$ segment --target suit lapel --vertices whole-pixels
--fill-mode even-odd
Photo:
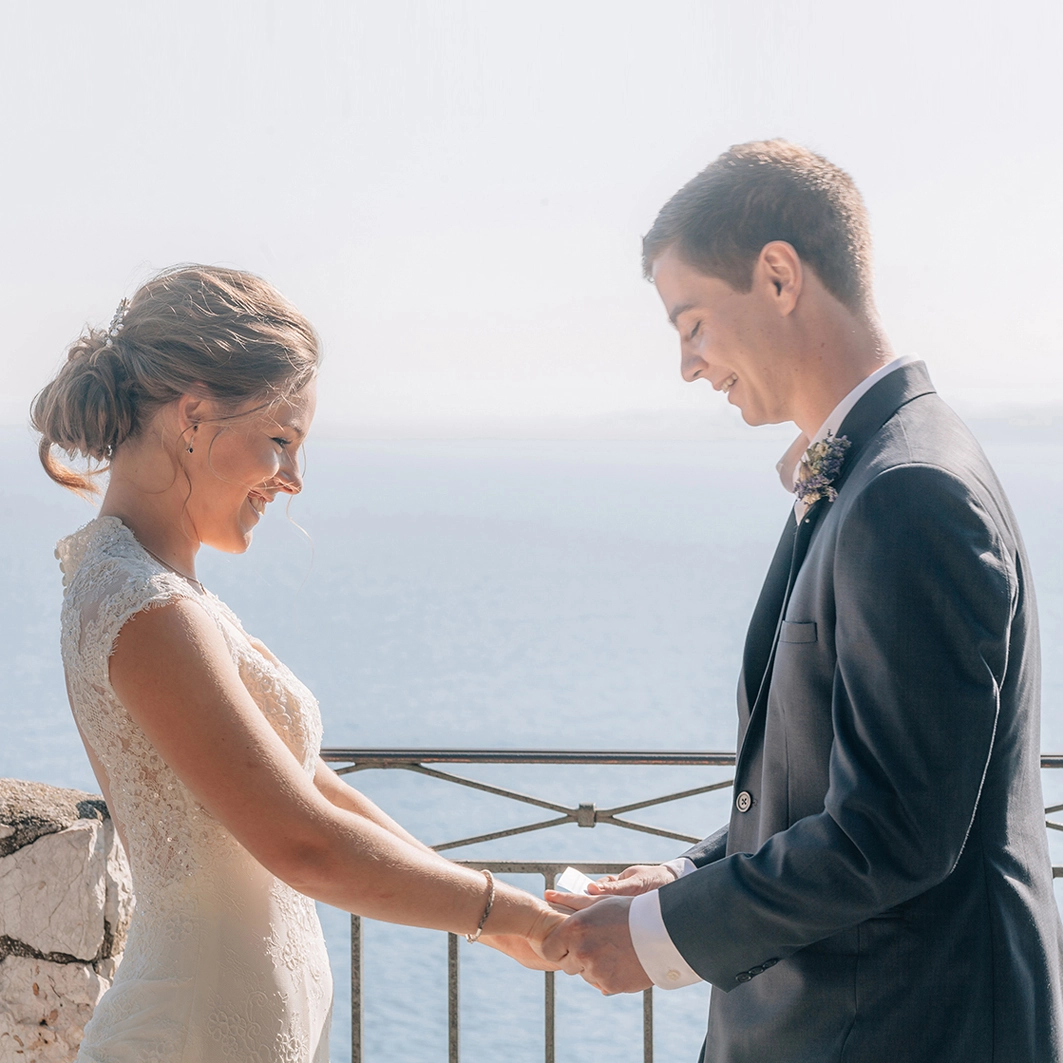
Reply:
[[[820,499],[807,510],[800,524],[790,515],[770,566],[747,633],[739,693],[739,763],[748,740],[750,725],[768,696],[778,640],[789,599],[815,530],[830,504]],[[849,437],[850,443],[840,475],[833,485],[839,492],[857,463],[860,453],[896,411],[911,400],[934,391],[923,362],[914,362],[894,370],[871,388],[857,403],[843,421],[837,434]]]
[[[878,382],[859,400],[840,425],[837,434],[845,436],[851,441],[840,474],[833,486],[840,492],[858,462],[860,454],[886,423],[902,406],[920,396],[935,393],[923,362],[913,362],[894,370]]]
[[[813,532],[827,506],[821,499],[809,507],[799,525],[791,513],[788,525],[783,534],[755,611],[746,645],[743,680],[748,716],[752,716],[767,694],[781,626],[797,575],[809,548]]]
[[[740,722],[747,720],[755,702],[768,664],[792,566],[795,542],[796,523],[791,512],[779,541],[751,619],[745,642],[739,704]]]

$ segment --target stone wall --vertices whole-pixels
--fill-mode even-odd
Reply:
[[[104,991],[108,988],[121,957],[133,904],[131,881],[125,856],[102,798],[77,791],[0,778],[0,1063],[57,1063],[74,1060],[84,1027]]]

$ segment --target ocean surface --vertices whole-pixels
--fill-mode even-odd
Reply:
[[[316,692],[330,746],[733,750],[734,692],[745,625],[791,502],[775,478],[773,464],[790,439],[786,430],[765,428],[686,439],[312,439],[307,447],[306,491],[288,507],[273,506],[246,556],[202,555],[198,574]],[[43,477],[27,430],[0,429],[9,474],[2,498],[5,549],[0,565],[0,775],[97,790],[67,708],[58,649],[60,574],[52,552],[56,540],[92,518],[94,510]],[[1026,537],[1038,593],[1044,651],[1043,750],[1063,753],[1063,553],[1057,545],[1063,478],[1063,446],[1046,427],[1016,417],[973,424],[1007,489]],[[439,1060],[446,1052],[446,935],[372,923],[366,927],[366,1059]],[[542,1059],[542,979],[484,948],[462,945],[462,1054],[465,1061]],[[361,772],[352,781],[431,845],[551,815],[403,772]],[[593,801],[601,808],[699,785],[727,773],[700,769],[458,768],[454,772],[566,803]],[[581,982],[558,976],[558,1060],[641,1060],[641,998],[604,998]],[[674,857],[683,844],[605,827],[587,830],[571,826],[456,851],[459,858],[645,861]],[[657,1057],[694,1061],[703,1036],[707,991],[694,988],[655,995]],[[333,1061],[349,1059],[348,916],[321,906],[336,982]],[[726,795],[714,795],[631,816],[700,837],[726,819]],[[1045,772],[1046,801],[1063,803],[1063,772]]]

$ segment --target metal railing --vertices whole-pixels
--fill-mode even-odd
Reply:
[[[322,757],[342,775],[375,769],[403,770],[555,813],[552,817],[489,832],[445,841],[433,846],[439,852],[571,824],[590,829],[600,824],[693,844],[701,838],[625,818],[629,813],[732,787],[733,778],[671,792],[648,799],[602,808],[589,801],[573,806],[459,775],[428,765],[491,764],[577,766],[734,767],[734,752],[476,750],[472,749],[360,749],[335,747],[322,749]],[[361,917],[351,916],[351,1033],[352,1063],[364,1062],[363,967],[363,930]],[[448,1063],[460,1063],[460,963],[457,935],[448,933]],[[544,888],[552,888],[567,862],[480,860],[455,862],[471,867],[489,869],[492,873],[542,876]],[[556,988],[554,971],[544,973],[544,1063],[556,1063]],[[643,992],[643,1062],[653,1063],[653,988]],[[573,866],[590,875],[614,874],[641,860],[632,859],[619,863],[571,862]],[[1063,824],[1048,817],[1063,810],[1063,803],[1046,807],[1046,829],[1063,832]],[[1063,769],[1063,754],[1042,754],[1041,769]],[[1063,879],[1063,866],[1053,866],[1053,877]]]

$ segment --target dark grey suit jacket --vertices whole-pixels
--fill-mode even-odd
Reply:
[[[730,824],[688,852],[699,870],[659,891],[668,933],[691,966],[714,986],[704,1059],[717,1063],[1050,1063],[1063,1059],[1063,1007],[1060,978],[1063,937],[1052,890],[1039,772],[1039,645],[1030,571],[1014,517],[988,461],[965,427],[935,394],[922,362],[889,373],[862,397],[838,430],[851,440],[834,502],[816,502],[798,528],[790,518],[748,630],[739,695],[738,759]]]

